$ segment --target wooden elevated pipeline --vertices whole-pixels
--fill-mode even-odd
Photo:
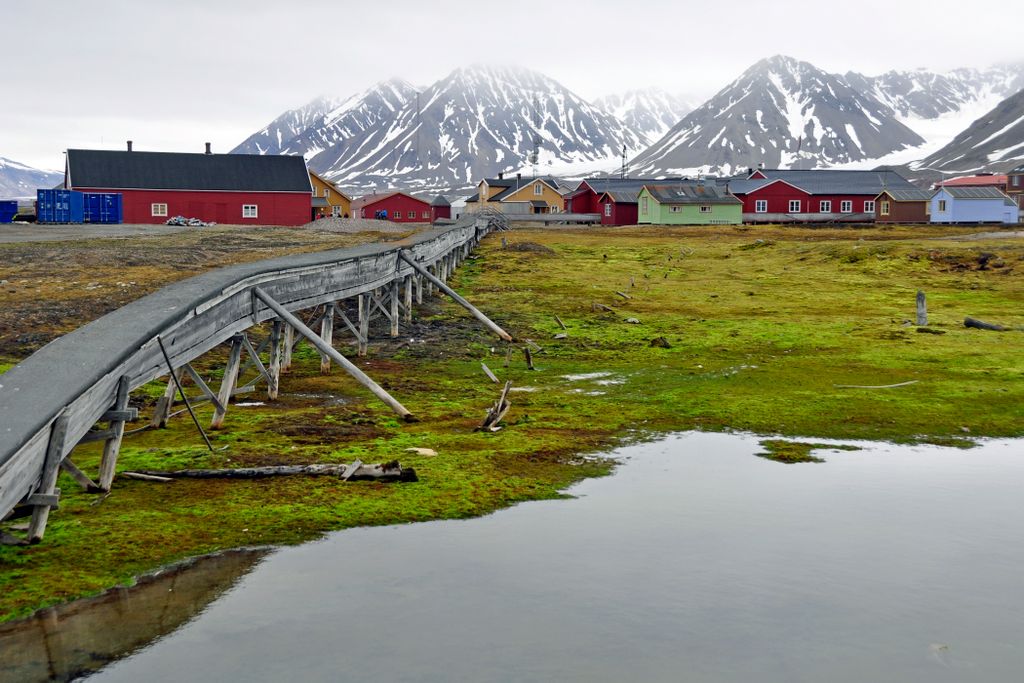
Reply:
[[[397,312],[398,283],[406,284],[405,300],[410,302],[413,282],[420,301],[425,284],[415,266],[433,267],[442,280],[497,223],[485,216],[468,216],[447,227],[431,230],[394,242],[278,258],[211,271],[170,285],[131,303],[52,342],[0,376],[0,520],[19,504],[53,507],[60,491],[53,490],[55,461],[90,490],[98,487],[66,457],[101,418],[109,420],[107,448],[113,455],[102,464],[99,489],[108,489],[127,412],[125,394],[159,377],[171,374],[157,342],[162,339],[175,371],[255,325],[270,320],[282,323],[278,310],[297,311],[356,297],[366,314],[360,321],[359,349],[365,353],[366,325],[375,292],[383,288],[392,294],[391,314]],[[39,523],[32,526],[38,541],[43,534]],[[296,330],[288,324],[288,337]],[[392,315],[393,331],[398,316]]]

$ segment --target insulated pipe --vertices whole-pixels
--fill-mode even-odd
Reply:
[[[469,302],[449,287],[440,279],[436,277],[414,259],[409,252],[402,250],[398,253],[399,258],[411,266],[419,273],[465,308],[475,317],[502,339],[509,342],[513,341],[512,337],[500,327],[488,318]]]
[[[374,381],[329,344],[316,334],[300,320],[267,294],[260,287],[255,287],[252,292],[276,314],[310,342],[321,352],[336,362],[357,381],[368,389],[376,396],[391,407],[394,412],[407,421],[416,420],[411,413]]]

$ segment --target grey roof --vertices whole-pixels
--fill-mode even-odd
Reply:
[[[679,178],[660,179],[654,178],[627,178],[605,177],[597,177],[593,178],[587,178],[580,182],[573,193],[580,191],[585,182],[593,191],[599,194],[605,191],[616,190],[633,192],[638,193],[645,185],[654,184],[662,184],[683,179]]]
[[[711,184],[691,182],[678,182],[669,184],[649,184],[645,186],[655,200],[662,204],[742,204],[741,200],[730,194],[727,189],[716,184]]]
[[[639,190],[634,192],[622,190],[609,190],[601,193],[602,196],[607,195],[616,203],[636,204],[638,201]]]
[[[437,195],[430,203],[431,206],[436,207],[445,207],[452,206],[447,198],[442,195]]]
[[[1007,172],[1009,174],[1019,174],[1024,173],[1024,164],[1021,165],[1016,167],[1012,169]]]
[[[934,195],[934,191],[917,188],[911,189],[897,189],[887,188],[883,191],[888,194],[894,201],[899,202],[928,201]]]
[[[735,194],[747,194],[763,187],[776,181],[769,179],[754,179],[752,180],[733,180],[727,184],[728,190]]]
[[[1002,191],[995,187],[989,186],[945,186],[941,188],[954,198],[959,199],[1006,199],[1007,197]]]
[[[311,184],[304,159],[300,156],[181,153],[68,149],[67,162],[72,188],[251,191],[272,192],[311,192]]]
[[[533,200],[529,203],[534,207],[539,208],[544,208],[549,206],[547,202],[543,200]]]
[[[325,208],[331,206],[325,197],[312,197],[312,207],[319,208]]]
[[[887,189],[915,189],[914,185],[894,171],[888,170],[869,171],[853,170],[833,170],[821,169],[799,170],[758,169],[769,180],[782,180],[814,195],[826,194],[870,195],[874,196]],[[734,192],[738,192],[735,181],[730,186]]]

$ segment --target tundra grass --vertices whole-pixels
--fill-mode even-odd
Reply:
[[[108,498],[86,495],[62,474],[62,499],[40,546],[0,548],[0,620],[131,581],[132,576],[182,558],[234,546],[298,543],[344,527],[472,517],[521,501],[556,497],[579,478],[607,473],[613,464],[598,455],[621,443],[684,429],[743,430],[766,435],[950,443],[974,437],[1018,437],[1024,434],[1024,333],[975,331],[962,326],[965,315],[1013,326],[1024,325],[1024,240],[955,241],[956,229],[914,228],[831,230],[721,227],[520,231],[490,237],[452,279],[457,289],[517,337],[540,345],[530,371],[517,344],[506,368],[506,348],[452,303],[432,297],[397,341],[377,330],[368,357],[356,362],[422,420],[406,425],[341,372],[320,376],[318,355],[301,345],[276,403],[231,406],[223,429],[210,435],[220,452],[208,453],[186,414],[173,418],[167,429],[140,432],[125,438],[118,467],[122,471],[291,463],[399,460],[421,476],[416,484],[343,483],[328,477],[293,477],[246,481],[182,480],[162,485],[119,478]],[[481,372],[481,361],[513,385],[512,408],[500,433],[474,432],[500,389]],[[921,334],[912,323],[917,290],[928,293],[929,327],[946,334]],[[162,387],[155,384],[132,394],[145,419]],[[75,462],[91,472],[98,466],[99,446],[76,449]],[[200,371],[216,381],[224,350],[204,357]],[[413,446],[434,449],[436,457],[405,452]],[[543,245],[554,253],[513,247],[528,242]],[[239,398],[240,403],[265,402],[259,392]],[[205,405],[199,416],[207,424],[212,410]],[[669,348],[650,344],[662,336]]]

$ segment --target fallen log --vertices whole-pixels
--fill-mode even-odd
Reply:
[[[298,465],[268,466],[226,469],[192,469],[173,471],[156,471],[146,470],[122,474],[124,476],[134,474],[171,479],[186,478],[207,479],[211,478],[254,479],[275,476],[293,476],[297,475],[316,476],[336,476],[348,481],[417,482],[418,478],[413,468],[403,468],[397,460],[369,466],[358,462],[350,464],[320,464]]]
[[[884,389],[895,388],[912,385],[918,383],[920,380],[912,380],[910,381],[887,385],[856,385],[834,384],[834,388],[874,389]]]
[[[506,381],[504,388],[498,400],[488,412],[484,420],[481,424],[475,431],[488,431],[495,432],[500,430],[501,428],[498,424],[504,417],[510,409],[511,405],[507,398],[512,385],[512,381]]]
[[[997,324],[989,323],[969,317],[966,317],[964,321],[964,327],[971,328],[994,331],[1008,331],[1009,328]]]

